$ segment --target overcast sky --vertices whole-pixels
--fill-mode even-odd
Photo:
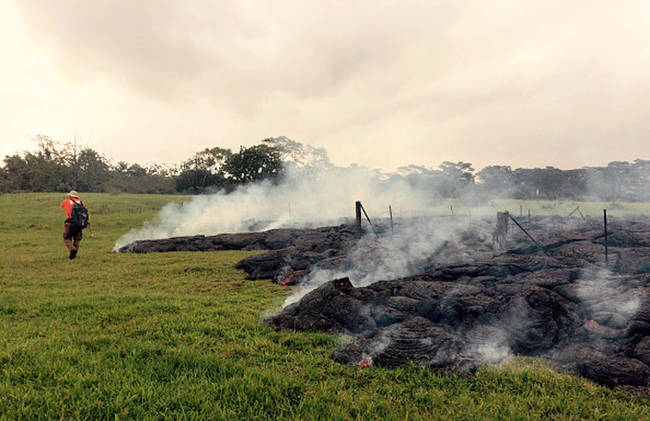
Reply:
[[[289,1],[41,0],[0,0],[0,156],[36,148],[31,138],[41,133],[66,142],[74,137],[115,161],[178,163],[205,147],[217,146],[233,148],[258,143],[262,138],[283,135],[298,141],[325,147],[336,165],[353,163],[390,170],[409,163],[435,167],[444,160],[471,162],[478,168],[494,163],[522,167],[553,165],[564,169],[603,164],[615,160],[650,159],[650,1],[417,1],[401,0]]]

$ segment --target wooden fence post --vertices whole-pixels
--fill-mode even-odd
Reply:
[[[355,232],[360,235],[361,231],[361,202],[356,200],[355,205]]]
[[[609,266],[609,259],[607,247],[607,209],[603,209],[603,225],[605,229],[605,266]]]

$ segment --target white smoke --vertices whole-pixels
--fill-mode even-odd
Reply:
[[[334,279],[348,277],[355,287],[363,287],[381,280],[389,280],[402,278],[420,273],[424,265],[435,262],[435,255],[451,243],[457,244],[458,235],[468,227],[468,218],[449,218],[442,224],[440,219],[422,218],[413,218],[406,225],[398,224],[395,228],[395,232],[391,235],[390,230],[377,237],[369,233],[361,238],[347,255],[345,263],[338,269],[312,269],[298,287],[285,301],[283,308],[300,300],[305,294]],[[455,257],[466,262],[470,259],[469,253],[460,249]]]
[[[642,288],[632,289],[622,291],[619,284],[619,277],[607,270],[603,269],[596,272],[584,272],[577,281],[577,294],[581,300],[583,309],[590,318],[601,324],[607,321],[611,324],[618,322],[621,326],[633,318],[646,298]]]
[[[221,193],[197,196],[193,200],[182,205],[172,204],[165,206],[155,220],[146,222],[141,228],[129,231],[116,242],[114,250],[136,240],[155,239],[192,235],[211,235],[223,233],[258,231],[282,227],[304,227],[340,223],[342,218],[354,216],[354,202],[360,199],[371,216],[387,216],[390,203],[397,209],[407,209],[414,214],[432,204],[434,198],[431,193],[425,194],[410,187],[403,179],[386,179],[381,173],[361,167],[340,168],[336,167],[316,169],[291,166],[287,170],[285,177],[278,184],[267,181],[246,185],[229,194]]]
[[[497,364],[510,359],[513,355],[512,351],[509,345],[509,335],[502,329],[495,328],[490,331],[491,335],[487,336],[472,335],[471,331],[468,337],[470,340],[468,352],[478,361],[482,364]]]

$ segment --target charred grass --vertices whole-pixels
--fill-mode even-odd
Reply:
[[[246,281],[233,264],[252,252],[177,253],[136,255],[111,253],[116,238],[152,217],[166,202],[188,200],[179,196],[88,194],[83,197],[92,212],[93,206],[104,210],[92,216],[92,229],[85,231],[79,258],[70,262],[61,240],[62,211],[58,207],[61,194],[40,194],[2,195],[0,204],[0,419],[78,418],[95,419],[411,419],[650,419],[650,402],[597,386],[585,380],[555,373],[540,360],[516,359],[501,367],[483,368],[471,379],[444,376],[414,367],[391,370],[376,367],[364,368],[337,365],[329,357],[340,338],[323,334],[277,332],[261,323],[261,315],[280,304],[287,290],[266,281]]]

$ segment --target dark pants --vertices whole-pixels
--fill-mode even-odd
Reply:
[[[63,236],[64,242],[68,250],[70,251],[79,249],[79,245],[82,239],[82,233],[81,229],[77,230],[71,229],[69,225],[65,225]]]

